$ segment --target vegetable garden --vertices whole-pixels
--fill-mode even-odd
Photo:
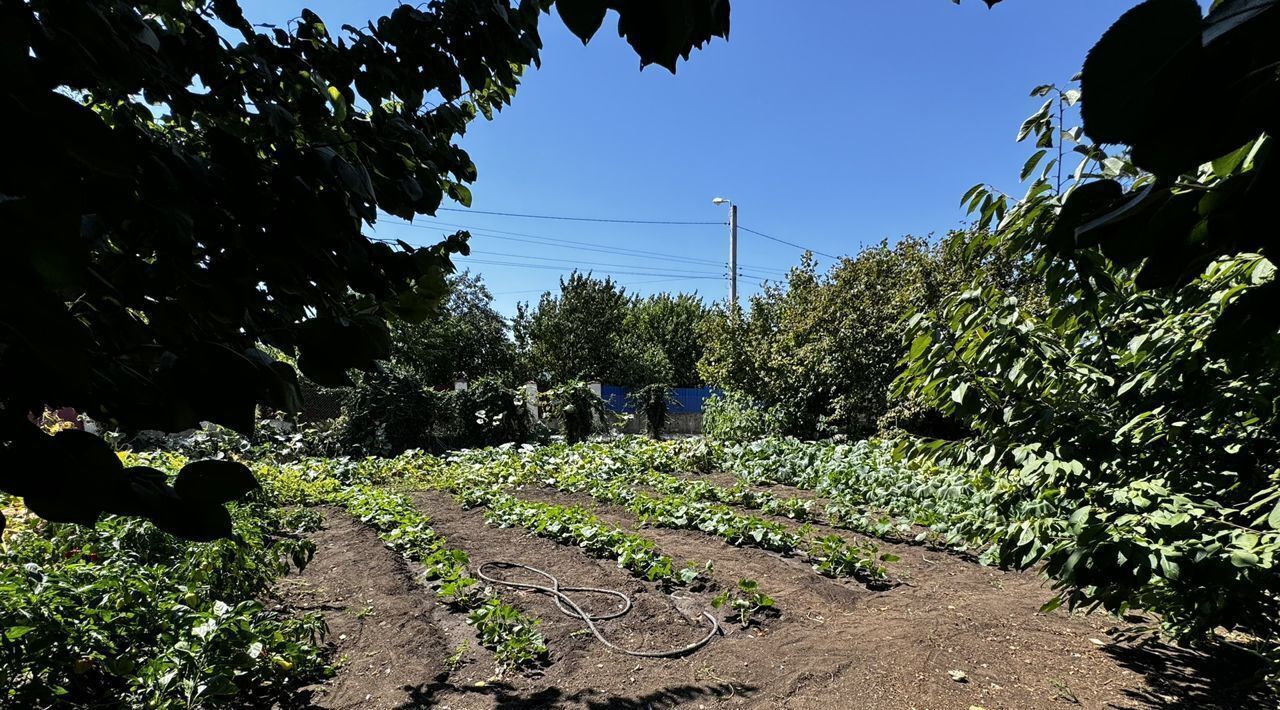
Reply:
[[[812,252],[743,307],[686,294],[637,297],[612,280],[575,272],[507,324],[481,279],[454,270],[471,249],[464,229],[429,247],[364,234],[386,215],[406,220],[468,206],[478,169],[453,141],[512,102],[524,71],[541,65],[539,23],[552,10],[585,43],[610,14],[641,63],[668,68],[729,32],[729,1],[456,0],[397,6],[384,18],[334,31],[308,9],[282,27],[250,21],[238,2],[28,1],[0,3],[0,135],[10,138],[0,172],[0,223],[11,240],[0,311],[0,707],[855,707],[1276,707],[1280,675],[1280,312],[1274,203],[1280,191],[1280,0],[1142,0],[1107,29],[1068,84],[1041,84],[1016,140],[1033,144],[1019,174],[1021,198],[980,182],[960,199],[973,221],[943,238],[887,241],[818,271]],[[701,437],[662,441],[671,384],[715,386]],[[612,436],[607,407],[586,382],[606,376],[632,387],[651,438]],[[326,432],[298,426],[304,389],[343,402]],[[675,225],[696,223],[509,214],[513,217]]]
[[[631,703],[818,706],[837,697],[849,707],[884,707],[926,701],[945,706],[1026,707],[1074,699],[1089,707],[1171,692],[1135,670],[1110,637],[1107,619],[1038,611],[1052,595],[1033,575],[978,565],[996,521],[987,518],[984,485],[963,473],[896,459],[890,442],[827,444],[777,438],[731,444],[703,438],[663,441],[632,437],[572,444],[506,445],[439,456],[413,451],[391,458],[346,459],[300,456],[288,446],[246,447],[229,435],[199,443],[203,451],[244,461],[263,487],[232,509],[237,539],[210,544],[179,543],[146,521],[116,518],[93,529],[43,523],[12,507],[3,564],[4,684],[9,705],[32,706],[113,696],[128,704],[162,708],[307,701],[328,707],[394,707],[407,702],[483,708],[506,702],[581,707]],[[720,627],[705,645],[674,657],[638,659],[600,646],[580,619],[559,612],[552,597],[489,580],[547,585],[534,574],[480,565],[487,562],[524,564],[553,575],[559,585],[613,589],[631,602],[623,615],[614,596],[569,591],[567,597],[593,617],[602,637],[624,649],[659,654],[693,645],[707,635],[707,613]],[[121,454],[172,473],[186,464],[182,454]],[[1149,653],[1200,668],[1207,660],[1156,645]]]

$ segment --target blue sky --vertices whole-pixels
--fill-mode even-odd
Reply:
[[[1008,0],[990,11],[978,0],[956,6],[945,0],[735,0],[731,37],[694,53],[674,76],[657,66],[638,71],[638,59],[615,33],[615,14],[586,48],[554,17],[544,18],[543,69],[528,73],[512,105],[491,123],[479,119],[460,143],[478,165],[473,210],[620,219],[714,221],[727,219],[727,209],[710,204],[720,194],[739,203],[741,225],[823,252],[841,255],[886,238],[943,233],[964,221],[957,200],[969,186],[983,180],[1012,189],[1028,147],[1012,142],[1021,120],[1039,106],[1027,93],[1039,83],[1065,82],[1078,70],[1089,47],[1134,0]],[[500,311],[510,315],[520,300],[534,300],[574,266],[610,275],[636,292],[696,291],[712,301],[726,297],[727,228],[719,225],[669,226],[584,223],[444,212],[436,219],[420,218],[418,228],[382,223],[377,234],[423,244],[460,224],[474,229],[474,257],[458,259],[460,266],[484,275]],[[800,250],[742,233],[738,260],[753,277],[739,281],[743,298],[758,290],[759,275],[778,275],[799,261]],[[395,6],[393,2],[313,2],[308,4],[332,27],[365,22]],[[297,1],[270,0],[246,5],[254,21],[284,22],[297,15]],[[603,252],[550,243],[548,239],[590,244]]]

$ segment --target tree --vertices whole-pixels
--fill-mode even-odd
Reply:
[[[573,380],[605,380],[616,382],[625,370],[624,348],[620,338],[632,301],[623,288],[610,278],[601,279],[575,271],[567,279],[561,278],[559,295],[544,292],[532,312],[525,303],[518,306],[514,328],[526,369],[534,379],[546,383],[561,383]]]
[[[701,382],[695,366],[703,348],[699,328],[708,311],[699,296],[688,294],[657,294],[644,299],[633,296],[613,280],[575,272],[561,282],[559,294],[543,293],[535,309],[520,303],[513,326],[524,373],[546,384],[578,379],[603,381],[611,384],[636,387],[652,384],[695,386]]]
[[[361,230],[384,212],[404,218],[433,213],[446,197],[467,205],[477,168],[453,141],[478,114],[489,117],[512,99],[522,68],[538,63],[538,21],[552,1],[437,0],[424,8],[403,5],[363,27],[330,28],[308,9],[286,28],[253,26],[235,0],[193,2],[35,0],[0,4],[0,128],[6,156],[0,167],[0,228],[11,237],[0,283],[0,489],[22,496],[33,511],[52,520],[91,523],[103,512],[148,516],[179,535],[212,536],[230,531],[222,504],[238,486],[169,487],[154,470],[122,471],[108,447],[95,437],[43,435],[28,418],[48,406],[71,406],[115,427],[179,430],[205,420],[249,430],[258,402],[289,412],[299,406],[295,371],[258,348],[259,343],[295,356],[302,373],[323,385],[344,383],[348,368],[369,367],[389,353],[388,319],[422,320],[445,294],[451,254],[467,252],[465,232],[423,249],[366,239]],[[641,58],[674,71],[678,58],[729,30],[729,0],[649,3],[567,0],[556,5],[567,26],[585,42],[599,29],[609,8],[618,13],[618,30]],[[191,508],[175,519],[165,511]]]
[[[419,323],[392,322],[390,357],[390,367],[411,377],[426,387],[450,387],[459,378],[470,380],[492,377],[511,383],[514,377],[515,349],[506,319],[492,307],[492,297],[481,277],[464,272],[447,278],[448,297],[441,310]]]
[[[678,387],[695,387],[703,383],[696,367],[704,352],[703,340],[699,328],[708,315],[708,308],[696,294],[671,294],[663,293],[635,300],[623,324],[623,339],[633,351],[642,352],[647,350],[656,353],[650,358],[657,364],[639,368],[630,378],[629,384],[646,384],[665,383]]]
[[[708,382],[723,389],[741,392],[780,417],[787,433],[809,438],[840,434],[865,435],[874,431],[879,419],[890,409],[889,386],[900,369],[899,362],[905,353],[903,321],[915,312],[935,306],[945,295],[977,274],[1008,289],[1028,289],[1015,264],[1006,259],[972,257],[967,247],[974,235],[956,231],[936,244],[908,236],[891,247],[886,242],[839,261],[825,274],[819,274],[810,254],[789,274],[785,284],[772,284],[752,299],[747,313],[735,308],[719,309],[705,325],[706,353],[699,367]]]
[[[1189,643],[1211,640],[1219,628],[1243,634],[1251,647],[1279,658],[1280,588],[1274,568],[1280,556],[1280,389],[1274,200],[1280,193],[1274,135],[1280,124],[1279,3],[1219,0],[1205,17],[1194,0],[1147,0],[1123,15],[1090,50],[1077,90],[1044,85],[1032,93],[1050,98],[1025,124],[1020,139],[1035,136],[1038,148],[1022,173],[1032,184],[1020,200],[979,184],[964,199],[992,233],[990,247],[1022,253],[1045,282],[1048,311],[1039,315],[978,284],[913,322],[911,356],[900,386],[967,421],[974,434],[959,440],[927,442],[918,449],[944,461],[983,466],[992,478],[991,501],[1007,522],[990,531],[995,559],[1014,566],[1044,565],[1063,603],[1122,612],[1137,607],[1157,613],[1162,629]],[[1084,126],[1067,130],[1059,118],[1078,102]],[[1072,151],[1081,155],[1079,166],[1062,181],[1055,170]],[[1122,152],[1108,154],[1102,143],[1123,144]],[[1056,154],[1042,171],[1035,163]]]

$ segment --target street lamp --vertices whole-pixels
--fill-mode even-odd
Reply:
[[[729,273],[729,302],[736,307],[738,302],[737,295],[737,234],[738,228],[737,207],[731,200],[721,197],[715,197],[711,202],[717,206],[727,203],[730,208],[730,218],[729,222],[730,230]]]

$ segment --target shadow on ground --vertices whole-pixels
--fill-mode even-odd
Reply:
[[[1219,645],[1204,651],[1178,647],[1160,643],[1144,644],[1114,644],[1103,649],[1126,668],[1145,676],[1149,687],[1124,691],[1139,707],[1154,708],[1200,709],[1215,708],[1238,710],[1245,708],[1280,707],[1280,697],[1262,682],[1265,672],[1265,663],[1255,655],[1231,646]]]
[[[591,710],[659,710],[685,707],[700,700],[721,699],[737,695],[750,696],[758,690],[754,687],[724,684],[696,685],[690,684],[671,686],[636,696],[612,695],[593,690],[583,690],[567,694],[562,690],[555,687],[521,693],[508,683],[496,682],[480,686],[454,686],[447,683],[447,674],[442,674],[431,683],[405,689],[408,695],[407,701],[399,707],[406,709],[435,706],[440,700],[439,695],[444,692],[473,694],[489,696],[498,710],[512,710],[534,708],[582,707]]]

